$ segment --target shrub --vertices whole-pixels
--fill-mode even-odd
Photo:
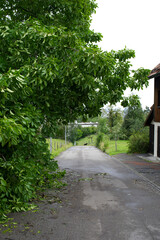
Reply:
[[[104,153],[106,150],[109,146],[109,138],[105,137],[101,143],[100,146],[100,148]]]
[[[147,153],[149,149],[149,136],[147,132],[139,132],[135,134],[130,136],[129,141],[128,152],[131,153]]]
[[[45,140],[39,134],[28,141],[27,137],[22,140],[18,145],[10,147],[6,144],[3,148],[0,144],[0,200],[1,204],[0,213],[0,221],[5,217],[4,213],[7,213],[11,211],[24,211],[29,209],[33,206],[28,203],[36,196],[36,192],[43,189],[45,187],[50,187],[54,185],[57,181],[59,174],[57,175],[58,166],[56,161],[52,160],[48,149],[48,145]]]
[[[100,148],[100,145],[103,140],[103,133],[99,133],[97,136],[96,141],[96,147],[99,148]]]
[[[103,133],[99,133],[97,136],[96,141],[96,147],[100,149],[104,152],[105,152],[109,145],[109,138],[105,135]]]
[[[109,146],[109,138],[106,136],[104,140],[104,144],[102,150],[104,153],[106,150]]]

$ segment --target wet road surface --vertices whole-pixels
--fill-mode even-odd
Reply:
[[[159,188],[160,190],[160,161],[151,160],[149,160],[153,158],[149,156],[151,155],[145,154],[130,154],[132,155],[124,154],[118,154],[120,155],[115,155],[114,158],[118,160],[124,164],[128,167],[136,171],[148,179],[153,183],[157,185]]]
[[[11,217],[14,217],[14,221],[18,223],[18,227],[10,233],[0,235],[0,240],[92,240],[160,240],[160,192],[155,188],[151,187],[150,183],[138,173],[129,168],[119,159],[113,158],[103,153],[94,147],[85,146],[81,147],[76,146],[69,149],[61,154],[57,158],[59,165],[61,169],[66,169],[67,173],[64,180],[68,185],[62,190],[56,193],[51,189],[46,192],[46,200],[39,204],[39,210],[35,213],[31,212],[15,214],[11,214]]]
[[[73,147],[61,155],[58,159],[59,164],[62,168],[75,170],[81,173],[84,179],[86,179],[82,184],[83,198],[81,204],[80,202],[82,208],[87,207],[87,210],[93,211],[93,216],[90,217],[90,221],[94,222],[88,230],[88,236],[83,235],[83,239],[109,239],[113,240],[119,239],[134,240],[153,239],[160,239],[160,197],[158,189],[153,189],[149,183],[137,173],[126,167],[114,158],[110,157],[93,147]],[[90,178],[91,180],[93,176],[93,181],[86,180]],[[93,237],[90,237],[91,233]],[[93,175],[97,174],[96,177]]]

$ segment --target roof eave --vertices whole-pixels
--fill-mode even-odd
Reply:
[[[150,79],[155,78],[159,76],[160,76],[160,72],[158,73],[152,74],[147,77]]]

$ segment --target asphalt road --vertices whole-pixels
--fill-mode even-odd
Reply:
[[[58,162],[61,169],[66,169],[67,173],[64,180],[68,185],[63,189],[56,192],[52,189],[45,192],[44,199],[40,204],[37,212],[32,211],[24,213],[20,213],[10,214],[11,219],[13,217],[17,227],[11,229],[11,232],[0,233],[0,240],[156,240],[160,239],[160,195],[158,189],[154,188],[146,179],[128,167],[122,162],[115,158],[110,157],[94,147],[85,146],[83,147],[73,147],[64,152],[57,157]]]
[[[123,164],[115,159],[110,157],[93,147],[72,147],[58,157],[58,161],[61,168],[70,169],[78,172],[82,174],[81,189],[82,194],[79,203],[79,209],[86,211],[86,217],[80,225],[82,220],[80,214],[78,222],[74,220],[74,216],[71,218],[72,224],[71,230],[69,232],[68,238],[61,238],[64,239],[77,239],[96,240],[100,239],[113,240],[141,240],[160,239],[160,195],[155,189],[138,174],[129,169]],[[78,224],[80,227],[76,228]]]

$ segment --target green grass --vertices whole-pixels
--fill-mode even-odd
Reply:
[[[91,146],[95,146],[96,140],[96,135],[91,135],[89,136],[84,138],[79,140],[79,141],[76,142],[76,145],[81,146],[82,146],[87,143],[87,145]]]
[[[107,149],[106,148],[106,153],[110,155],[114,155],[122,153],[127,153],[128,151],[128,141],[126,140],[118,140],[117,143],[117,152],[115,149],[115,142],[114,140],[110,140],[109,143],[109,145]]]
[[[73,146],[72,143],[68,142],[67,143],[65,146],[65,140],[57,139],[52,139],[52,154],[53,158],[57,156],[62,152]],[[47,139],[47,142],[49,146],[49,150],[50,148],[50,139]]]
[[[118,140],[117,143],[117,152],[115,149],[115,142],[114,140],[110,140],[109,143],[109,145],[105,152],[110,155],[114,155],[122,153],[127,153],[128,151],[128,141],[126,140]],[[77,145],[82,146],[86,143],[87,143],[87,145],[91,146],[95,146],[96,142],[96,135],[91,135],[92,139],[92,143],[91,140],[91,138],[89,137],[84,138],[79,140],[78,142],[77,140]]]

